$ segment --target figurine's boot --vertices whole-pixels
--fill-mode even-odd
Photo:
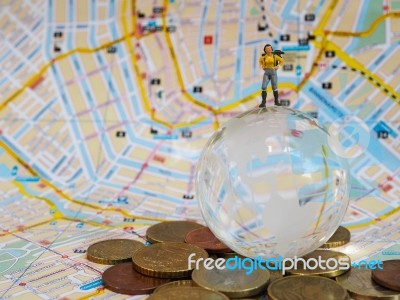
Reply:
[[[278,100],[278,91],[276,90],[277,91],[273,91],[274,99],[274,104],[277,106],[281,106],[281,105]]]
[[[262,102],[259,106],[259,108],[267,107],[266,106],[266,101],[267,93],[266,91],[262,91],[262,95],[261,93],[262,98]]]

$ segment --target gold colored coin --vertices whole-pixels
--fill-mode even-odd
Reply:
[[[144,244],[134,240],[126,239],[113,239],[101,241],[91,245],[87,250],[87,259],[91,261],[96,263],[110,265],[114,265],[119,264],[125,262],[130,262],[132,256],[134,252],[141,248],[145,247]]]
[[[268,270],[270,274],[270,279],[268,285],[269,285],[273,282],[279,279],[281,279],[283,278],[282,271],[280,270],[272,270],[268,269]],[[266,295],[266,290],[263,290],[263,292],[261,294],[247,298],[242,298],[236,300],[266,300],[268,299]],[[274,266],[272,263],[270,264],[273,266]]]
[[[345,254],[341,252],[330,250],[316,250],[302,257],[297,259],[297,264],[290,269],[286,269],[286,274],[293,275],[318,275],[331,278],[338,276],[346,272],[350,269],[351,261],[350,257]],[[303,264],[305,260],[306,264]],[[321,262],[319,266],[319,261]]]
[[[186,221],[167,221],[169,222],[164,222],[153,225],[147,229],[146,236],[147,240],[152,243],[173,242],[185,242],[186,234],[195,229],[202,228],[205,226],[194,222]]]
[[[155,289],[153,293],[156,293],[161,291],[165,289],[169,289],[179,287],[192,287],[196,286],[194,282],[191,280],[176,280],[162,285]]]
[[[321,248],[330,248],[339,247],[344,245],[348,243],[350,240],[351,235],[349,230],[343,226],[339,226],[335,233],[329,238],[329,240],[322,245]]]
[[[366,269],[365,267],[357,268],[352,267],[347,273],[340,276],[336,277],[336,281],[344,287],[349,293],[352,298],[356,300],[360,299],[365,300],[373,300],[377,299],[384,300],[400,300],[400,293],[386,288],[381,286],[373,281],[371,277],[371,270]]]
[[[153,293],[147,300],[229,300],[229,298],[223,294],[216,291],[209,290],[199,287],[195,287],[181,286],[183,287],[178,287],[166,289],[156,293]]]
[[[252,269],[252,272],[248,272],[251,268],[241,268],[227,269],[229,268],[221,269],[215,268],[208,270],[202,266],[198,269],[195,269],[192,274],[192,279],[197,285],[207,289],[216,290],[226,295],[231,298],[237,298],[250,297],[259,294],[264,290],[265,290],[269,282],[270,275],[268,270]]]
[[[277,280],[269,285],[268,290],[268,295],[270,300],[312,300],[323,299],[346,300],[350,299],[346,290],[333,280],[319,276],[306,276],[290,276]]]
[[[159,278],[181,278],[190,276],[192,271],[195,266],[194,262],[191,267],[189,270],[188,262],[190,254],[193,262],[200,258],[206,259],[208,256],[207,252],[199,247],[190,244],[170,242],[168,243],[157,243],[140,249],[133,254],[132,259],[134,269],[143,274],[146,275]]]

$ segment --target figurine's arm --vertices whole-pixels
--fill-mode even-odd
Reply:
[[[280,67],[281,66],[285,65],[284,64],[284,59],[277,55],[275,55],[275,58],[278,63],[276,67],[275,65],[275,70],[278,70]]]
[[[262,55],[259,59],[259,64],[262,69],[266,68],[265,67],[265,63],[264,58]]]

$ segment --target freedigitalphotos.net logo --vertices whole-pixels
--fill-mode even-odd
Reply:
[[[372,260],[370,261],[362,260],[356,263],[352,263],[348,257],[341,257],[337,259],[332,257],[328,259],[323,259],[320,255],[316,258],[309,258],[305,259],[300,257],[295,256],[294,258],[284,258],[280,256],[277,258],[262,259],[260,256],[254,259],[248,258],[244,258],[237,256],[228,259],[222,258],[212,259],[214,258],[200,258],[196,260],[194,259],[195,253],[192,253],[188,258],[188,269],[198,269],[202,267],[208,270],[211,270],[215,268],[221,270],[225,269],[232,270],[236,269],[245,270],[247,275],[258,269],[263,270],[280,270],[284,276],[287,270],[296,270],[303,269],[314,270],[318,268],[321,270],[348,270],[352,266],[357,268],[376,269],[376,268],[383,269],[382,261],[378,260]]]

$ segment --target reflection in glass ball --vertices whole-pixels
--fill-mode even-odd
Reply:
[[[346,162],[338,156],[333,148],[336,143],[327,141],[335,138],[317,124],[316,120],[301,112],[289,108],[273,107],[269,108],[250,110],[230,120],[210,138],[202,153],[197,167],[196,180],[196,192],[204,220],[215,235],[233,250],[245,256],[254,258],[287,257],[301,256],[314,250],[323,244],[336,230],[343,218],[348,205],[349,193],[349,175]]]

